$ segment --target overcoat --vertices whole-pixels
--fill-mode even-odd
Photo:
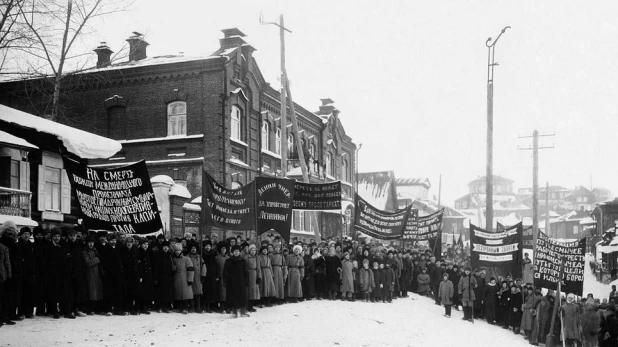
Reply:
[[[466,300],[471,301],[475,300],[475,295],[473,289],[477,287],[477,283],[475,277],[471,275],[465,275],[460,278],[458,286],[458,292],[460,300]]]
[[[521,292],[517,291],[516,293],[510,293],[509,310],[509,322],[512,327],[520,327],[522,316],[522,309],[521,311],[523,300]],[[516,311],[513,309],[517,309]]]
[[[140,247],[137,251],[138,267],[139,278],[141,279],[140,284],[139,296],[141,300],[148,301],[152,301],[154,297],[153,274],[152,256],[151,252]]]
[[[248,274],[248,281],[249,291],[248,300],[260,300],[260,290],[257,280],[259,278],[261,282],[261,273],[257,257],[249,254],[245,258]]]
[[[525,331],[528,330],[532,330],[534,321],[534,316],[532,310],[534,310],[536,307],[538,299],[534,293],[526,295],[525,300],[522,306],[522,318],[520,328]]]
[[[325,258],[321,255],[313,258],[314,264],[315,273],[314,278],[314,286],[317,293],[321,294],[325,293],[328,289],[326,277],[326,265]]]
[[[199,253],[193,254],[189,252],[188,256],[192,263],[194,268],[194,279],[193,283],[192,288],[193,295],[202,295],[203,293],[202,277],[206,276],[207,269]]]
[[[354,293],[354,288],[353,265],[350,260],[343,259],[342,263],[341,280],[341,285],[340,289],[341,293],[348,292]]]
[[[126,289],[126,294],[131,298],[137,299],[140,292],[139,269],[138,267],[137,252],[135,248],[127,249],[126,247],[122,247],[120,252],[123,266],[124,270]]]
[[[442,305],[451,305],[453,304],[452,300],[454,293],[454,288],[453,284],[450,280],[446,279],[441,282],[439,286],[438,295],[440,297]]]
[[[496,319],[496,306],[497,294],[500,288],[495,284],[488,283],[485,287],[483,295],[484,315],[486,319],[490,322]]]
[[[536,313],[534,318],[534,322],[532,332],[532,342],[537,342],[537,343],[545,341],[546,333],[545,333],[549,325],[552,312],[549,300],[545,296],[544,298],[537,300]]]
[[[219,269],[220,273],[220,278],[223,278],[223,273],[226,261],[230,258],[230,257],[226,255],[218,254],[215,258],[218,264]],[[221,280],[219,282],[219,301],[223,302],[227,301],[227,292],[226,285],[225,281]]]
[[[305,297],[306,298],[315,296],[315,285],[314,281],[315,265],[311,255],[306,255],[303,257],[305,269],[304,276],[302,282],[302,290]]]
[[[568,339],[573,339],[581,341],[581,337],[580,333],[581,329],[581,317],[582,315],[580,306],[576,304],[572,303],[564,303],[560,308],[562,313],[564,329],[564,337]]]
[[[361,293],[371,293],[375,287],[375,282],[373,273],[371,269],[368,269],[362,268],[358,270],[358,274],[360,286],[360,289]]]
[[[276,292],[276,297],[280,299],[285,299],[285,294],[284,289],[286,280],[288,275],[288,270],[286,266],[285,259],[281,253],[270,253],[269,256],[273,272],[273,280]]]
[[[302,291],[301,281],[304,276],[304,262],[303,258],[299,255],[292,253],[286,257],[286,262],[288,270],[288,289],[288,297],[299,298],[303,296]]]
[[[202,300],[207,303],[210,303],[219,301],[219,286],[220,278],[222,270],[219,269],[219,265],[216,259],[216,253],[211,251],[204,253],[204,261],[206,268],[205,279],[203,285],[203,295]]]
[[[422,294],[423,293],[431,292],[430,283],[430,276],[426,273],[420,273],[417,277],[417,284],[418,282],[417,292]]]
[[[261,296],[266,298],[269,297],[275,297],[277,293],[274,282],[273,271],[270,259],[268,255],[260,254],[258,257],[258,261],[261,274],[261,279],[259,291]]]
[[[99,267],[100,261],[98,252],[95,248],[91,249],[85,248],[82,253],[83,258],[86,265],[86,278],[85,278],[87,285],[87,299],[93,301],[98,301],[103,300],[104,296],[103,287],[103,283],[102,279],[100,275]]]
[[[327,280],[329,287],[333,285],[340,286],[340,273],[342,265],[341,261],[339,257],[335,255],[335,256],[325,256],[326,268],[326,274]]]
[[[247,270],[246,261],[241,257],[232,256],[225,261],[225,264],[223,269],[222,278],[226,292],[227,303],[234,309],[239,309],[247,306],[247,291],[249,283],[249,275]]]
[[[155,260],[153,268],[153,280],[155,287],[155,300],[161,303],[168,303],[174,300],[174,283],[173,262],[170,253],[160,250],[153,255]]]

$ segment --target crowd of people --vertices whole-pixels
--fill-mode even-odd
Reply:
[[[430,249],[413,248],[404,250],[347,240],[327,240],[319,242],[284,244],[279,237],[256,244],[240,237],[217,241],[216,234],[200,242],[189,232],[182,238],[168,240],[162,235],[144,238],[132,235],[85,231],[81,227],[45,230],[39,227],[18,229],[10,220],[0,225],[0,324],[13,324],[35,316],[64,317],[70,319],[96,314],[111,316],[149,314],[154,311],[165,313],[222,313],[244,318],[259,308],[307,300],[344,300],[388,304],[399,298],[407,298],[410,291],[429,298],[445,308],[445,316],[450,318],[452,309],[463,310],[463,320],[483,319],[488,323],[523,335],[533,345],[544,342],[550,326],[554,304],[553,291],[544,293],[532,285],[530,260],[525,257],[524,280],[509,276],[487,279],[486,269],[473,269],[466,264],[437,259]],[[615,316],[614,290],[608,299],[599,300],[590,296],[583,301],[571,294],[562,299],[555,325],[563,327],[563,335],[558,328],[555,335],[569,345],[602,346],[618,346],[618,320]]]

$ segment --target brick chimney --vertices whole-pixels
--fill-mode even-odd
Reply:
[[[227,29],[220,30],[224,33],[224,38],[220,39],[220,51],[230,48],[236,48],[241,46],[247,42],[243,39],[246,35],[241,31],[237,28],[231,28]]]
[[[322,103],[322,104],[319,108],[318,115],[326,115],[338,112],[337,108],[334,106],[334,102],[332,99],[328,98],[323,98],[325,99],[320,99]]]
[[[101,42],[100,46],[99,46],[93,50],[96,53],[98,57],[96,68],[102,68],[110,65],[112,63],[111,62],[110,58],[112,53],[114,53],[106,43],[107,42]]]
[[[138,61],[147,58],[146,49],[149,43],[144,40],[143,34],[137,32],[133,32],[133,35],[126,40],[129,44],[129,61]]]

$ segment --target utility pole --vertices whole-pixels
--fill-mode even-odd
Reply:
[[[493,88],[494,66],[500,65],[494,61],[495,53],[495,46],[501,36],[511,26],[506,26],[492,43],[492,37],[487,39],[486,44],[488,48],[488,68],[487,91],[487,152],[486,175],[486,230],[493,230]]]
[[[555,293],[554,307],[551,319],[549,333],[546,337],[546,343],[545,343],[547,347],[556,347],[556,339],[554,333],[555,320],[558,313],[558,309],[561,304],[561,285],[562,279],[564,275],[564,267],[565,259],[563,256],[560,261],[559,275],[557,285],[557,289]]]
[[[546,235],[550,236],[551,230],[550,223],[549,210],[549,184],[547,180],[546,183],[546,208],[545,215],[546,213],[545,220],[545,231]]]
[[[440,208],[441,204],[441,194],[442,178],[442,174],[440,174],[439,179],[439,184],[438,201],[438,208]]]
[[[539,194],[538,179],[538,173],[539,169],[538,160],[538,153],[539,149],[543,149],[554,148],[554,146],[545,146],[539,147],[538,138],[543,137],[555,136],[555,134],[545,134],[539,135],[538,130],[534,129],[532,136],[520,136],[519,138],[533,138],[533,143],[532,147],[528,147],[518,148],[520,150],[533,150],[533,190],[532,194],[533,202],[533,244],[535,248],[538,236],[538,226],[539,218],[538,214],[539,210],[538,203]]]

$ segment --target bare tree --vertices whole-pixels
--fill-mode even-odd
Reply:
[[[126,10],[129,5],[129,1],[121,0],[22,0],[20,16],[31,35],[34,43],[32,48],[27,50],[30,57],[26,62],[28,66],[25,74],[22,67],[22,77],[40,77],[46,79],[51,85],[52,90],[49,105],[45,111],[45,115],[52,120],[56,120],[59,114],[61,93],[63,88],[63,81],[69,75],[75,74],[85,69],[85,56],[91,52],[73,54],[72,49],[83,37],[94,32],[92,25],[93,20]],[[67,69],[67,65],[72,60],[75,64],[75,68]]]
[[[0,71],[2,71],[5,64],[13,52],[31,48],[33,44],[32,36],[27,27],[21,19],[21,13],[24,11],[23,6],[27,0],[0,0]]]

